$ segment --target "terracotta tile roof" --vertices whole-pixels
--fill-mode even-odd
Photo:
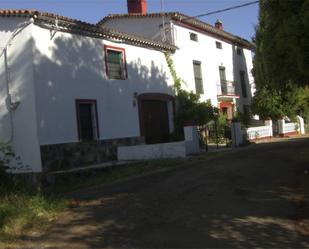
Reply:
[[[111,14],[105,17],[100,21],[99,21],[97,25],[102,26],[108,21],[114,19],[138,18],[153,18],[165,16],[170,18],[175,21],[188,25],[194,28],[197,28],[203,31],[205,31],[221,38],[226,39],[230,41],[248,48],[253,48],[253,44],[247,40],[240,37],[232,34],[223,30],[218,29],[213,26],[209,24],[181,13],[179,12],[166,12],[162,13],[158,13],[138,14]]]
[[[75,19],[70,18],[55,14],[33,10],[0,10],[0,16],[5,17],[23,17],[34,18],[34,23],[38,25],[47,24],[51,25],[55,25],[55,20],[59,21],[58,22],[58,28],[65,32],[70,32],[79,34],[89,36],[106,39],[113,39],[122,40],[131,44],[145,47],[149,47],[161,50],[166,50],[173,51],[178,48],[171,45],[158,42],[135,34],[131,34],[123,32],[102,27]]]

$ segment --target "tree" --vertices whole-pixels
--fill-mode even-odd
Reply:
[[[308,71],[309,60],[309,1],[305,0],[260,0],[259,24],[256,31],[256,54],[254,62],[254,74],[257,86],[266,83],[278,88],[290,82],[299,86],[309,85],[309,69]]]
[[[309,0],[260,0],[259,24],[256,30],[256,34],[255,39],[256,47],[253,73],[257,90],[253,102],[252,111],[263,117],[270,117],[275,118],[286,115],[292,117],[298,114],[308,115],[308,108],[309,98],[308,94],[309,78],[309,10]]]
[[[184,125],[188,122],[193,123],[196,125],[204,125],[215,118],[215,113],[219,110],[212,106],[210,100],[206,102],[201,102],[199,95],[192,92],[188,92],[184,90],[179,90],[176,98],[177,106],[177,110],[175,116],[175,133],[179,134],[183,134],[183,129]]]

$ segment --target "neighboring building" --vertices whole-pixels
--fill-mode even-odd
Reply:
[[[173,120],[174,104],[173,81],[163,51],[175,52],[174,46],[133,35],[98,27],[94,25],[52,14],[25,10],[0,10],[0,102],[0,141],[10,143],[23,164],[29,167],[18,172],[33,172],[50,171],[72,167],[98,163],[115,159],[117,146],[134,144],[163,142],[168,140],[169,133],[173,131]]]
[[[223,24],[219,21],[213,26],[199,20],[177,12],[161,13],[147,13],[147,4],[146,0],[127,0],[129,14],[120,14],[110,15],[102,19],[97,25],[101,27],[106,27],[141,35],[159,41],[163,41],[178,47],[177,51],[172,56],[178,76],[184,81],[183,88],[201,94],[202,100],[211,99],[213,105],[217,106],[231,118],[237,109],[243,112],[248,112],[252,97],[254,93],[254,84],[251,72],[252,68],[252,44],[248,41],[223,30]]]

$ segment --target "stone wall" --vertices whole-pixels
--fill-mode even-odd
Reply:
[[[47,145],[40,146],[43,171],[48,172],[67,169],[84,166],[102,163],[104,162],[116,160],[117,158],[117,146],[126,146],[144,144],[144,137],[131,137],[127,138],[84,142]]]

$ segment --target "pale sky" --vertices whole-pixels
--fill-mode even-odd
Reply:
[[[127,13],[127,9],[126,0],[0,0],[0,9],[33,9],[41,11],[54,13],[92,23],[96,23],[105,16],[110,13]],[[258,4],[254,4],[249,6],[201,18],[200,19],[208,23],[213,25],[216,20],[219,19],[223,22],[224,29],[227,31],[244,38],[250,40],[255,33],[254,29],[257,24],[258,8]],[[178,11],[190,16],[193,16],[246,3],[255,1],[253,0],[163,0],[164,11]],[[147,0],[148,4],[148,12],[161,12],[161,0]]]

